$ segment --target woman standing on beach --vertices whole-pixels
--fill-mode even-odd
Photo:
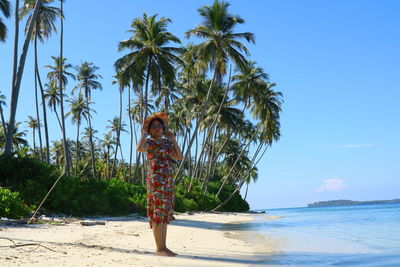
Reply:
[[[156,254],[164,256],[175,256],[177,254],[168,249],[166,245],[167,225],[175,219],[173,215],[174,201],[174,188],[172,175],[173,171],[172,164],[172,158],[182,160],[182,154],[174,135],[168,128],[168,115],[162,112],[155,112],[144,121],[141,131],[142,135],[137,146],[138,152],[146,152],[148,163],[148,173],[146,181],[147,197],[147,214],[150,226],[153,230],[156,246]],[[166,138],[162,138],[164,133]],[[150,135],[149,139],[147,136]]]

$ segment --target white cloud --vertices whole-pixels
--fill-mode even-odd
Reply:
[[[344,187],[344,183],[342,179],[328,179],[324,181],[324,182],[321,186],[315,189],[314,192],[335,191],[339,191],[343,189]]]

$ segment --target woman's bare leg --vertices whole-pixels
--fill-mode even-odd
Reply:
[[[166,247],[165,242],[163,229],[165,224],[158,224],[160,225],[153,224],[152,229],[153,227],[153,233],[156,245],[156,254],[162,256],[175,256],[174,253],[170,252]]]
[[[166,244],[167,230],[167,224],[162,224],[163,240],[164,247],[165,247],[168,252],[173,254],[174,257],[175,255],[176,257],[177,253],[175,253],[167,248]]]

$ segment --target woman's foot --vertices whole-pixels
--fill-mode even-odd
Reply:
[[[164,249],[162,250],[158,250],[157,249],[156,254],[160,256],[164,256],[173,257],[177,255],[178,254],[174,253],[168,249]]]
[[[166,251],[168,251],[168,252],[173,254],[175,256],[179,254],[175,253],[167,248],[166,247]]]

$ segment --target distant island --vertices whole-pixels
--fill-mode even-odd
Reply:
[[[383,200],[365,201],[361,201],[343,200],[339,200],[321,201],[312,203],[307,205],[307,207],[318,207],[337,206],[341,206],[360,205],[365,205],[384,204],[395,204],[400,203],[400,199],[394,199],[392,200]]]

